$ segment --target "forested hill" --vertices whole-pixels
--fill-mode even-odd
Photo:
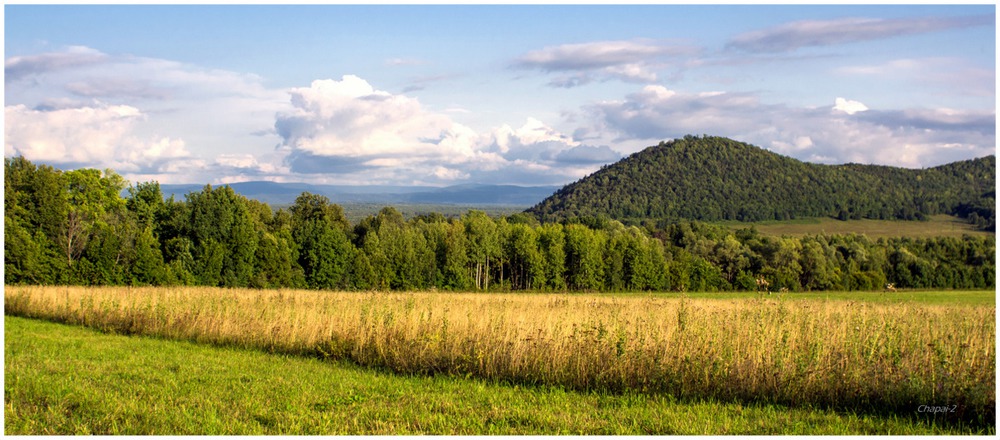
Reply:
[[[730,220],[753,221],[830,216],[846,219],[920,219],[929,214],[947,213],[970,217],[982,227],[993,228],[996,166],[995,155],[926,169],[913,169],[859,164],[827,165],[807,163],[728,138],[688,136],[647,148],[563,188],[527,211],[546,221],[578,217],[604,216],[628,222],[650,219]]]

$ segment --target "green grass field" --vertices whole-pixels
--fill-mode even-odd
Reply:
[[[660,394],[576,392],[545,386],[514,386],[448,376],[416,376],[396,375],[338,362],[145,337],[112,335],[85,328],[16,317],[5,316],[5,435],[63,434],[196,435],[207,434],[343,434],[366,435],[444,434],[451,435],[502,434],[887,434],[994,434],[995,427],[972,429],[948,422],[948,415],[920,412],[884,417],[816,409],[698,400],[679,401]]]
[[[843,221],[832,218],[809,218],[784,221],[770,221],[749,223],[737,222],[720,222],[733,230],[737,230],[753,226],[761,233],[767,235],[800,237],[805,235],[834,234],[854,234],[865,235],[873,239],[901,237],[922,238],[938,237],[942,236],[959,237],[963,235],[982,236],[996,236],[993,232],[977,230],[972,225],[957,217],[942,214],[931,216],[925,221],[875,220],[867,219]]]

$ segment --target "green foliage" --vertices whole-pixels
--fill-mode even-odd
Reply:
[[[566,280],[565,251],[565,237],[562,225],[555,223],[542,225],[538,231],[539,248],[543,258],[544,264],[544,286],[549,289],[556,290],[563,290],[567,288]]]
[[[468,259],[475,267],[472,273],[474,284],[477,289],[489,289],[490,267],[491,262],[496,265],[497,258],[501,250],[501,246],[496,223],[484,213],[480,211],[471,211],[466,215],[462,217],[462,221],[465,226],[467,241]]]
[[[237,194],[228,186],[213,188],[207,186],[199,193],[191,193],[187,195],[187,204],[189,208],[189,233],[195,248],[195,259],[205,261],[201,275],[204,284],[231,287],[249,285],[253,274],[258,237],[248,208],[249,202],[243,197]]]
[[[852,164],[831,166],[806,163],[726,138],[688,136],[643,150],[563,188],[528,211],[544,221],[610,218],[636,224],[651,218],[675,221],[682,219],[710,221],[725,220],[752,221],[789,219],[805,217],[835,217],[844,220],[865,218],[918,220],[937,213],[957,214],[985,228],[994,228],[995,155],[933,168],[914,170],[882,166]]]
[[[566,265],[569,276],[568,283],[570,288],[576,290],[599,290],[604,287],[603,283],[604,269],[602,262],[602,249],[606,235],[601,234],[582,225],[569,225],[565,228],[566,242]]]
[[[525,224],[517,223],[509,226],[509,232],[505,252],[509,257],[511,285],[513,289],[537,289],[545,285],[545,265],[542,254],[539,249],[538,237],[535,229]]]
[[[332,205],[326,197],[303,193],[291,209],[291,237],[297,247],[298,259],[297,263],[302,269],[307,287],[318,289],[337,289],[346,287],[350,266],[354,259],[355,250],[346,233],[348,225],[339,207]]]
[[[301,267],[297,262],[297,253],[292,251],[294,243],[290,230],[284,229],[274,233],[262,231],[258,231],[259,236],[254,273],[250,286],[261,288],[302,287],[306,285],[305,276]]]
[[[161,285],[193,285],[270,288],[297,287],[344,290],[397,289],[573,291],[703,291],[756,290],[759,277],[768,281],[772,290],[882,290],[889,282],[900,288],[994,288],[995,279],[995,240],[992,234],[958,237],[878,238],[852,234],[785,236],[763,235],[754,227],[738,229],[698,221],[644,222],[643,227],[629,226],[605,216],[580,216],[562,223],[540,222],[525,213],[496,218],[481,211],[469,211],[459,219],[427,214],[408,220],[395,208],[387,207],[351,226],[340,207],[322,196],[303,193],[288,210],[273,211],[268,205],[239,196],[230,187],[207,187],[187,195],[185,201],[163,200],[157,183],[142,183],[130,188],[122,199],[122,179],[111,171],[81,170],[63,172],[16,158],[5,160],[5,284]],[[952,175],[974,180],[981,177],[974,162],[941,167]],[[932,172],[920,180],[934,180]]]

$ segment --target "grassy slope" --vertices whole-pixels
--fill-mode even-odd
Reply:
[[[831,218],[809,218],[785,221],[772,221],[745,223],[732,221],[720,222],[735,231],[753,226],[762,234],[769,235],[801,237],[807,235],[860,234],[875,239],[900,237],[925,238],[945,236],[952,237],[959,237],[963,235],[982,236],[995,236],[995,233],[976,229],[970,224],[959,218],[948,215],[934,215],[927,221],[875,220],[867,219],[842,221]]]
[[[87,329],[15,317],[5,317],[5,434],[532,434],[962,434],[962,429],[933,425],[934,415],[916,414],[914,418],[881,418],[806,409],[705,402],[676,402],[664,396],[576,393],[548,387],[519,387],[445,377],[404,377],[312,359],[149,338],[108,335]]]

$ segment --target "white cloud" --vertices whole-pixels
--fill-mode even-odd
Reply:
[[[31,92],[43,91],[47,96],[57,95],[81,97],[91,99],[111,99],[132,104],[145,100],[174,100],[195,97],[203,100],[223,97],[246,96],[269,99],[273,102],[281,98],[280,92],[268,90],[262,86],[263,79],[258,76],[217,69],[208,69],[171,60],[125,55],[112,55],[84,46],[72,46],[61,51],[34,55],[9,57],[5,62],[5,70],[8,87],[7,93],[24,100],[33,96]],[[30,76],[34,81],[23,81]]]
[[[125,172],[162,167],[167,161],[190,157],[183,140],[163,137],[141,138],[132,134],[136,124],[144,120],[145,116],[137,108],[126,105],[106,105],[46,110],[31,109],[23,105],[5,106],[5,155],[9,157],[19,155],[33,161],[60,164],[68,164],[101,168],[111,167],[120,172]]]
[[[445,181],[453,181],[469,179],[470,175],[457,169],[447,168],[442,166],[438,166],[433,168],[433,174],[438,180]]]
[[[40,75],[61,70],[101,63],[107,60],[107,55],[91,48],[80,46],[71,46],[60,52],[52,52],[35,55],[13,56],[5,60],[5,82],[12,82],[36,75]]]
[[[558,132],[537,119],[533,118],[528,118],[520,128],[515,129],[506,124],[493,131],[492,135],[492,143],[501,154],[508,154],[513,150],[523,149],[527,146],[549,142],[561,143],[570,146],[575,146],[579,144],[568,137]]]
[[[720,91],[686,92],[650,83],[621,99],[594,103],[579,113],[566,109],[562,126],[530,117],[475,129],[455,121],[469,111],[457,106],[435,111],[408,94],[384,92],[358,76],[316,80],[304,87],[271,90],[260,76],[194,66],[167,60],[107,54],[80,46],[59,52],[7,59],[8,69],[5,154],[70,166],[112,167],[126,175],[160,180],[219,183],[249,180],[300,181],[347,183],[445,184],[466,181],[492,183],[563,184],[620,158],[622,150],[688,134],[724,135],[759,145],[805,160],[926,166],[993,153],[995,142],[995,112],[941,109],[870,110],[862,102],[838,97],[833,103],[806,108],[763,103],[758,94]],[[695,49],[642,40],[556,46],[525,54],[516,66],[555,74],[568,85],[616,79],[646,84],[654,81],[664,59]],[[882,64],[844,67],[835,74],[901,76],[917,80],[921,71],[942,84],[967,79],[983,90],[993,90],[993,73],[964,64],[950,70],[943,59],[902,59]]]
[[[481,133],[450,119],[447,111],[437,112],[425,108],[414,98],[379,90],[358,76],[347,75],[338,80],[316,80],[308,87],[290,89],[289,96],[294,110],[278,113],[274,127],[282,139],[281,149],[287,153],[287,163],[292,171],[330,182],[351,183],[449,183],[459,180],[498,183],[551,183],[579,177],[606,162],[597,162],[616,155],[610,148],[579,149],[581,144],[538,119],[529,118],[518,128],[505,124]]]
[[[663,58],[696,53],[698,49],[693,47],[646,40],[621,40],[592,42],[552,46],[526,53],[513,62],[516,68],[541,70],[545,72],[569,72],[569,74],[556,77],[549,84],[555,87],[574,87],[594,81],[604,81],[614,79],[629,82],[648,83],[658,80],[656,71]]]
[[[663,86],[659,85],[650,85],[644,87],[638,94],[650,102],[662,102],[676,95],[675,91],[670,90]]]
[[[596,103],[588,109],[596,124],[592,131],[617,134],[617,141],[646,140],[649,144],[690,134],[708,134],[724,136],[764,147],[802,160],[835,163],[857,162],[913,167],[925,167],[995,153],[995,111],[960,111],[944,109],[913,109],[902,111],[871,111],[860,102],[839,98],[833,108],[803,108],[764,104],[753,94],[725,93],[700,94],[671,91],[659,86],[648,86],[622,100]]]
[[[221,154],[216,156],[211,163],[202,165],[211,177],[205,183],[218,184],[252,181],[274,181],[278,182],[287,181],[289,170],[277,164],[278,158],[272,155],[267,157],[249,154]]]
[[[276,136],[272,129],[275,113],[290,107],[285,91],[268,89],[260,76],[202,67],[163,59],[107,54],[87,47],[71,47],[64,50],[37,55],[11,57],[6,60],[7,139],[5,154],[17,154],[54,164],[114,169],[124,175],[139,178],[156,178],[164,183],[188,181],[200,182],[211,181],[229,173],[250,173],[250,169],[229,167],[227,162],[238,154],[251,154],[256,158],[272,157]],[[268,173],[267,164],[262,163],[252,173],[259,176]]]
[[[216,157],[215,164],[219,166],[242,169],[250,169],[259,170],[265,172],[273,172],[275,168],[272,164],[267,163],[263,164],[259,163],[257,159],[253,155],[247,154],[224,154]]]
[[[600,102],[589,107],[589,111],[598,118],[599,124],[597,131],[617,135],[616,141],[632,139],[663,140],[691,134],[730,132],[742,132],[752,129],[751,118],[767,107],[760,104],[756,96],[744,93],[722,93],[690,94],[680,93],[658,85],[650,85],[622,100]]]
[[[539,68],[550,71],[587,69],[608,67],[639,62],[650,58],[669,54],[686,53],[689,49],[681,49],[677,47],[661,45],[646,41],[602,41],[576,44],[569,44],[547,47],[543,49],[529,52],[518,59],[517,63],[525,67]]]
[[[451,121],[447,116],[425,110],[416,99],[375,89],[366,81],[356,76],[346,75],[340,81],[330,79],[313,81],[310,87],[296,88],[289,90],[293,111],[278,113],[275,126],[285,145],[293,151],[316,156],[356,157],[374,157],[390,155],[399,155],[456,160],[473,154],[468,138],[469,130]]]
[[[835,103],[833,110],[839,111],[847,114],[852,115],[858,112],[868,111],[868,107],[864,104],[858,101],[848,100],[844,98],[838,97],[835,99]]]
[[[810,136],[799,136],[789,142],[785,141],[775,141],[771,144],[775,147],[774,149],[778,151],[788,152],[793,151],[800,151],[808,149],[815,146]]]
[[[784,52],[812,46],[825,46],[888,38],[899,36],[933,32],[957,28],[992,25],[996,18],[992,15],[961,17],[923,17],[892,19],[885,19],[854,17],[825,20],[806,20],[791,22],[765,29],[748,32],[732,37],[727,47],[753,52]]]

